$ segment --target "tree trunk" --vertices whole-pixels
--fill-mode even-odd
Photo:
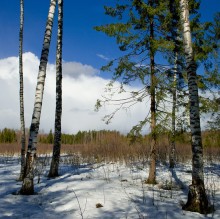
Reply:
[[[174,71],[173,80],[172,97],[173,98],[172,105],[172,129],[170,147],[169,160],[169,164],[171,169],[174,168],[175,164],[175,152],[176,148],[175,144],[176,126],[176,91],[177,69],[177,52],[175,55]]]
[[[182,23],[183,37],[185,53],[186,57],[187,73],[189,92],[190,114],[190,126],[191,130],[192,150],[192,185],[189,186],[188,200],[186,204],[182,207],[185,210],[202,213],[203,214],[209,213],[212,210],[209,203],[205,190],[204,184],[203,161],[203,149],[202,144],[200,123],[199,102],[197,80],[196,70],[197,68],[196,64],[194,60],[190,27],[189,15],[188,2],[187,0],[180,0],[181,15]]]
[[[58,172],[60,155],[61,143],[61,126],[62,106],[62,47],[63,17],[63,0],[58,0],[58,25],[57,46],[56,67],[56,98],[55,127],[55,134],[54,139],[53,154],[49,173],[48,177],[56,177],[60,174]]]
[[[172,110],[172,117],[171,115],[172,122],[171,139],[170,143],[169,160],[169,164],[171,169],[173,169],[175,165],[175,154],[176,148],[175,144],[176,126],[176,102],[177,82],[178,62],[179,43],[177,39],[178,37],[177,29],[178,25],[179,18],[177,10],[177,4],[175,0],[169,0],[169,9],[171,16],[171,23],[170,30],[172,39],[174,42],[175,43],[174,48],[174,65],[172,91],[172,97],[173,101]]]
[[[153,17],[150,17],[150,41],[151,39],[150,45],[150,61],[151,81],[151,87],[150,91],[151,105],[150,109],[151,115],[151,146],[150,165],[149,174],[146,183],[151,184],[156,184],[156,140],[156,111],[155,88],[156,84],[155,67],[155,63],[154,59],[155,53],[153,47],[152,42],[154,38],[154,24]],[[152,1],[149,1],[149,2],[152,7]]]
[[[20,0],[20,22],[19,41],[19,67],[20,85],[20,113],[21,131],[21,164],[20,175],[18,180],[21,181],[24,179],[25,171],[25,147],[26,143],[25,134],[25,129],[24,110],[24,106],[23,89],[24,85],[23,84],[23,33],[24,15],[24,4],[23,0]]]
[[[56,4],[56,0],[51,0],[49,10],[44,39],[43,47],[40,60],[40,64],[39,69],[37,83],[35,95],[35,99],[34,108],[32,116],[32,120],[30,128],[30,133],[26,161],[25,176],[20,193],[26,195],[34,194],[34,185],[33,181],[34,175],[34,163],[36,156],[37,137],[39,129],[41,111],[43,98],[44,87],[46,75],[46,66],[47,66],[49,50],[52,32],[53,21]]]

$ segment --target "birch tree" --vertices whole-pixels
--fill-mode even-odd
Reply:
[[[23,89],[24,85],[23,84],[23,35],[24,17],[24,1],[22,0],[20,0],[20,22],[19,41],[19,69],[20,87],[20,114],[21,132],[21,166],[19,179],[21,182],[24,178],[25,170],[25,147],[26,143],[25,134],[25,127],[24,110],[24,106]]]
[[[190,115],[191,141],[192,139],[192,183],[189,187],[188,200],[186,204],[183,207],[184,210],[192,211],[201,213],[205,214],[211,211],[210,205],[206,193],[204,183],[203,160],[203,151],[201,135],[200,119],[199,108],[199,101],[197,80],[197,76],[196,72],[197,66],[195,61],[193,52],[191,34],[189,17],[188,0],[180,0],[181,18],[182,22],[183,40],[185,52],[186,60],[188,85],[189,91]]]
[[[58,0],[58,25],[57,44],[56,65],[56,101],[55,122],[55,132],[54,139],[53,154],[49,173],[48,177],[56,177],[59,175],[58,171],[60,155],[61,143],[61,126],[62,106],[62,46],[63,26],[63,0]]]
[[[42,106],[43,97],[46,74],[46,70],[51,39],[54,16],[56,4],[56,0],[51,0],[50,3],[49,11],[46,26],[42,51],[41,55],[38,75],[35,96],[34,108],[33,111],[31,124],[30,128],[30,132],[27,152],[26,159],[25,176],[20,193],[26,195],[30,195],[34,193],[34,181],[33,183],[34,175],[34,164],[36,156],[37,142],[37,137],[39,129],[41,112]]]

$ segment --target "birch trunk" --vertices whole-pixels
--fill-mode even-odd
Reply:
[[[34,194],[34,185],[33,181],[34,175],[34,162],[36,157],[37,137],[39,129],[40,122],[40,118],[42,106],[44,87],[46,75],[46,70],[48,59],[49,50],[52,32],[52,30],[54,15],[56,4],[56,0],[51,0],[49,10],[46,27],[44,38],[43,46],[40,60],[40,64],[39,69],[37,83],[35,95],[35,99],[34,108],[32,116],[32,120],[30,128],[30,133],[27,153],[26,160],[25,177],[23,181],[22,187],[20,191],[21,194],[28,195]]]
[[[187,71],[188,84],[189,92],[190,114],[190,126],[191,130],[192,150],[192,183],[189,187],[188,199],[187,203],[183,207],[183,209],[186,210],[200,213],[205,214],[209,213],[212,209],[211,209],[205,190],[204,184],[203,161],[203,149],[202,144],[200,123],[199,104],[198,90],[197,81],[197,77],[196,72],[197,66],[194,60],[191,35],[189,16],[188,0],[180,0],[181,15],[183,35],[183,39],[186,59]]]
[[[154,24],[153,17],[151,17],[150,20],[150,38],[151,42],[150,49],[150,60],[151,80],[151,87],[150,91],[151,101],[151,105],[150,109],[151,115],[151,146],[150,165],[149,174],[146,183],[151,184],[156,184],[156,140],[156,104],[155,97],[156,99],[155,92],[156,81],[155,70],[155,59],[154,61],[155,52],[153,51],[153,47],[152,42],[154,38]],[[152,7],[152,1],[149,1],[149,3]]]
[[[24,85],[23,84],[23,33],[24,15],[24,4],[23,0],[20,0],[20,22],[19,41],[19,68],[20,86],[20,114],[21,132],[21,164],[20,175],[18,180],[21,181],[24,179],[25,171],[25,147],[26,143],[25,136],[25,129],[24,110],[24,106],[23,89]]]
[[[58,27],[57,44],[56,65],[56,102],[55,123],[55,134],[54,139],[53,154],[49,173],[48,177],[56,177],[60,174],[58,172],[60,156],[61,142],[61,126],[62,106],[62,46],[63,26],[63,0],[58,0]]]

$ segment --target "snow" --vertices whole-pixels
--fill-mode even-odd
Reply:
[[[165,165],[158,164],[157,169],[157,185],[148,185],[143,182],[148,175],[148,167],[142,165],[138,163],[133,164],[115,163],[75,164],[61,163],[60,168],[60,177],[53,179],[48,179],[47,176],[49,165],[49,161],[41,157],[42,165],[38,165],[38,173],[40,177],[40,183],[37,175],[35,178],[35,188],[36,194],[31,196],[14,195],[21,187],[21,182],[16,181],[19,175],[20,165],[18,157],[0,157],[0,218],[24,219],[28,218],[37,219],[51,219],[58,218],[66,219],[89,218],[93,219],[124,218],[143,218],[161,219],[176,218],[181,219],[191,218],[195,219],[202,218],[220,218],[220,164],[206,164],[205,173],[205,183],[211,202],[214,204],[216,211],[212,214],[205,216],[197,213],[182,211],[181,204],[185,203],[187,199],[187,188],[191,181],[191,169],[190,164],[178,164],[173,175]],[[104,207],[96,208],[96,204],[100,204]],[[172,190],[168,189],[172,184]]]

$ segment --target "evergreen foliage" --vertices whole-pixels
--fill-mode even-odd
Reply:
[[[52,130],[50,130],[49,135],[47,137],[47,143],[52,144],[53,144],[54,140],[54,136],[53,135]]]
[[[188,97],[188,90],[186,74],[186,66],[182,42],[180,16],[179,1],[175,0],[157,1],[132,0],[134,1],[129,1],[125,4],[118,4],[114,7],[105,7],[105,13],[113,18],[117,19],[118,22],[95,27],[96,30],[104,32],[107,36],[115,38],[119,48],[124,54],[120,57],[110,61],[107,65],[102,67],[102,71],[108,71],[113,74],[112,80],[108,85],[106,89],[106,94],[102,99],[98,99],[96,105],[97,110],[105,104],[114,104],[119,106],[115,111],[110,114],[105,116],[104,119],[108,124],[117,112],[121,109],[126,109],[140,102],[145,102],[150,93],[155,85],[156,109],[157,126],[155,130],[158,134],[163,128],[171,127],[171,99],[173,87],[177,85],[177,109],[176,120],[178,124],[184,123],[181,126],[187,127],[189,115]],[[213,51],[214,46],[213,37],[206,33],[214,26],[209,22],[201,23],[199,11],[200,1],[194,0],[189,0],[189,11],[192,18],[191,26],[193,41],[193,47],[196,57],[197,65],[210,65],[210,55]],[[198,82],[203,92],[208,91],[217,84],[217,79],[216,75],[208,71],[206,75],[202,74],[198,77]],[[114,99],[114,94],[117,92],[114,86],[115,80],[121,83],[118,93],[126,93],[125,85],[136,83],[144,85],[139,91],[130,92],[128,99]],[[133,127],[130,134],[138,138],[139,133],[147,123],[151,123],[147,115],[140,123]],[[201,95],[201,112],[213,111],[214,108],[210,105],[211,99],[215,99],[214,97],[207,99],[206,95]],[[155,60],[154,74],[155,76],[154,85],[151,84],[150,76],[151,72],[149,61],[150,53],[154,54]],[[150,21],[153,17],[153,24],[154,34],[153,39],[150,35]],[[168,61],[169,65],[164,65],[158,57],[163,57]],[[175,70],[174,63],[176,54],[178,56],[177,63],[177,69]],[[173,79],[173,75],[176,70],[177,77],[176,82]],[[209,82],[210,87],[205,86]]]
[[[106,14],[117,19],[117,23],[99,26],[94,28],[98,31],[102,31],[107,35],[115,38],[120,50],[124,52],[122,56],[114,60],[110,61],[107,65],[102,68],[103,71],[109,71],[113,73],[112,81],[109,84],[106,90],[110,97],[111,98],[105,97],[101,100],[97,100],[96,108],[99,109],[103,104],[110,103],[116,103],[120,106],[111,114],[104,117],[106,123],[109,123],[119,109],[124,108],[126,109],[139,102],[146,102],[146,98],[150,96],[156,100],[156,114],[157,126],[162,120],[165,125],[168,116],[163,114],[171,114],[164,109],[164,101],[168,96],[168,87],[172,86],[171,81],[167,76],[172,70],[169,71],[170,67],[163,64],[156,58],[162,55],[167,51],[173,51],[175,46],[174,42],[167,36],[167,27],[171,21],[171,14],[168,7],[169,1],[145,1],[135,0],[133,1],[129,1],[125,4],[118,4],[114,7],[105,7]],[[130,92],[128,99],[116,100],[113,98],[115,90],[113,85],[116,80],[122,83],[117,93],[126,93],[125,85],[128,85],[134,83],[142,84],[142,88],[138,91]],[[152,123],[148,113],[146,111],[146,117],[135,126],[132,129],[130,134],[137,138],[142,128],[148,123]],[[154,56],[154,67],[152,67],[149,61]],[[152,132],[156,132],[159,130],[156,126]],[[152,92],[154,93],[155,97],[152,97]]]
[[[12,129],[5,128],[2,130],[0,130],[0,143],[12,143],[17,142],[17,140],[16,131]]]
[[[121,135],[118,131],[114,131],[104,130],[97,131],[93,130],[88,130],[90,131],[79,131],[75,134],[64,134],[66,133],[61,134],[61,144],[70,144],[68,145],[82,144],[93,143],[98,141],[104,136],[107,134],[112,134],[117,136]],[[49,134],[39,136],[39,142],[42,143],[49,144],[53,144],[53,134],[51,129],[49,133]]]

